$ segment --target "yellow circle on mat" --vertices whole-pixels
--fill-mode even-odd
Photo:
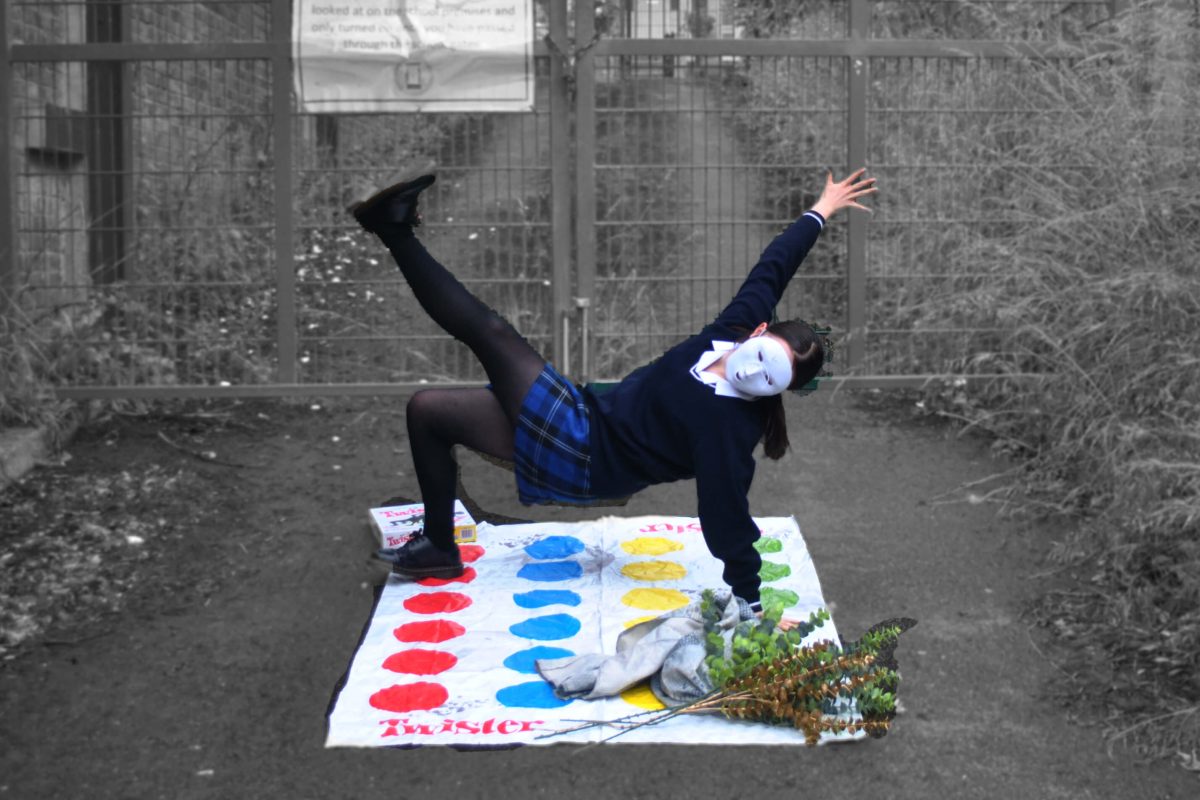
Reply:
[[[689,602],[688,597],[680,591],[672,589],[650,588],[639,588],[628,591],[621,599],[625,605],[639,609],[657,611],[665,611],[672,610],[686,606]]]
[[[668,561],[644,561],[629,563],[622,567],[621,574],[629,578],[642,581],[654,581],[677,580],[687,575],[687,569],[679,563]]]
[[[645,710],[661,710],[667,708],[651,690],[647,682],[642,682],[621,692],[620,697],[628,703]]]
[[[621,543],[622,549],[633,555],[660,555],[670,552],[682,550],[684,545],[676,541],[660,537],[639,537]]]
[[[624,622],[623,625],[626,629],[630,628],[638,624],[652,620],[657,619],[658,615],[648,615],[635,618]]]

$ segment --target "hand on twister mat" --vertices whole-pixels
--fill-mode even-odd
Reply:
[[[787,617],[781,617],[776,627],[781,631],[786,632],[797,628],[803,622],[800,620]],[[761,612],[758,616],[760,619],[764,616]]]

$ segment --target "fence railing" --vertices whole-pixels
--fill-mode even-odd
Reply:
[[[972,272],[968,254],[1007,220],[991,215],[983,198],[957,192],[953,208],[938,193],[970,182],[988,156],[973,146],[995,121],[1031,113],[998,87],[1019,82],[1025,65],[1075,57],[1069,30],[1112,14],[1114,3],[828,2],[795,30],[821,38],[753,38],[723,22],[708,38],[692,38],[682,10],[672,38],[641,38],[633,20],[597,35],[592,5],[580,3],[573,20],[554,2],[536,50],[538,105],[532,114],[316,115],[296,111],[291,70],[291,0],[222,3],[11,3],[0,16],[7,56],[0,60],[0,103],[8,112],[0,143],[13,157],[0,164],[0,276],[9,315],[24,315],[60,341],[64,396],[223,396],[405,393],[426,382],[473,385],[484,377],[460,347],[423,322],[380,248],[365,240],[340,211],[354,193],[419,157],[434,157],[442,177],[428,198],[427,244],[553,359],[577,379],[611,379],[701,326],[731,292],[774,230],[801,212],[826,170],[867,164],[885,187],[873,216],[853,214],[830,228],[780,312],[831,325],[839,345],[836,382],[857,386],[915,385],[961,371],[973,348],[1008,332],[970,326],[929,326],[920,309],[956,283],[998,279]],[[961,10],[969,5],[1027,13],[1031,40],[977,38],[986,22]],[[889,39],[903,14],[930,14],[947,38]]]

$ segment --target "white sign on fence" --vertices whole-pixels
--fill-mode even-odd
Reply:
[[[534,103],[532,0],[296,0],[293,18],[293,43],[297,94],[303,111],[320,113],[507,111],[531,111]]]

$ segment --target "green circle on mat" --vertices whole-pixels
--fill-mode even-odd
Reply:
[[[767,553],[777,553],[782,551],[783,547],[782,543],[779,539],[768,537],[762,537],[754,543],[754,547],[760,554]]]
[[[760,578],[765,582],[772,582],[790,576],[791,570],[789,565],[775,562],[763,561],[759,574]]]
[[[794,591],[783,589],[778,589],[770,587],[765,587],[760,590],[761,600],[764,606],[779,606],[785,608],[793,606],[797,604],[799,600],[798,596]]]

